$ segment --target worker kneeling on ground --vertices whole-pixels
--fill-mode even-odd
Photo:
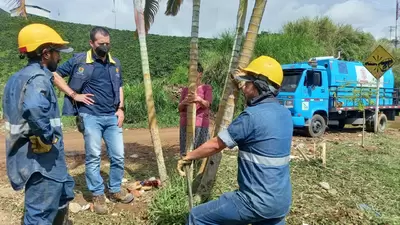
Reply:
[[[238,178],[239,190],[223,194],[219,199],[211,201],[193,208],[190,213],[187,224],[193,225],[212,224],[278,224],[285,224],[285,217],[290,210],[292,192],[291,187],[289,164],[293,125],[290,111],[279,104],[276,98],[283,79],[283,72],[281,66],[275,59],[265,56],[261,56],[250,63],[247,68],[237,71],[236,79],[242,83],[241,89],[245,96],[248,107],[231,123],[227,129],[221,132],[215,137],[188,154],[178,162],[178,169],[183,176],[182,168],[193,160],[210,156],[227,147],[232,148],[236,146],[240,149],[238,155]]]
[[[74,181],[68,173],[64,153],[63,137],[57,98],[53,85],[53,75],[51,71],[55,71],[60,60],[60,52],[72,52],[71,48],[66,47],[67,42],[62,39],[58,33],[48,26],[41,24],[31,24],[26,26],[19,32],[18,39],[19,50],[22,58],[27,57],[29,62],[25,67],[11,76],[5,86],[3,98],[3,106],[7,133],[6,138],[6,149],[7,171],[8,177],[14,190],[22,190],[25,186],[25,201],[24,224],[39,224],[43,225],[56,224],[68,224],[68,204],[74,197]]]

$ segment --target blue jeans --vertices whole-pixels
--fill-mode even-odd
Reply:
[[[85,161],[86,171],[85,175],[88,188],[94,196],[103,195],[104,193],[104,187],[103,180],[100,174],[101,150],[102,139],[104,139],[107,148],[107,152],[110,162],[110,168],[108,186],[110,193],[116,193],[121,191],[121,185],[124,173],[124,148],[122,128],[118,127],[117,122],[117,116],[114,115],[110,116],[98,116],[82,113],[80,114],[83,118],[85,128],[84,135],[86,157]]]
[[[75,184],[73,178],[69,174],[66,182],[58,182],[43,176],[40,172],[36,172],[31,175],[25,186],[25,207],[24,220],[23,224],[26,225],[31,224],[52,225],[54,219],[57,214],[58,210],[66,207],[69,202],[74,199],[74,194],[73,189]]]
[[[258,225],[285,225],[285,218],[267,219],[262,218],[261,216],[249,208],[242,198],[235,192],[229,192],[223,194],[216,200],[211,201],[197,206],[192,209],[189,215],[188,221],[185,225],[220,225],[225,224],[234,225],[245,225],[249,224]]]

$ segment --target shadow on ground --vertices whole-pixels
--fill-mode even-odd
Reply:
[[[328,127],[325,132],[325,134],[351,134],[360,133],[362,132],[362,128],[360,127],[346,127],[341,129],[337,128],[330,128]],[[305,129],[294,129],[293,135],[297,137],[303,137],[307,138],[309,137],[306,132]]]

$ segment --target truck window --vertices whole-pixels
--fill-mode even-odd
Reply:
[[[322,86],[322,76],[320,71],[313,71],[309,70],[308,72],[307,70],[307,74],[304,81],[304,86]]]
[[[280,91],[283,92],[293,92],[296,90],[303,73],[303,71],[306,69],[287,69],[283,70],[284,75]]]

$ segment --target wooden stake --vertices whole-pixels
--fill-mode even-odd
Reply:
[[[316,154],[317,150],[315,140],[313,146],[314,144],[314,153],[313,151],[314,155],[314,160],[316,158]]]
[[[298,147],[295,148],[300,152],[300,153],[305,160],[308,161],[309,161],[309,158],[305,155],[307,154],[303,154],[305,153]]]
[[[322,154],[321,152],[322,158],[322,162],[324,169],[326,166],[326,144],[324,141],[322,144]]]

